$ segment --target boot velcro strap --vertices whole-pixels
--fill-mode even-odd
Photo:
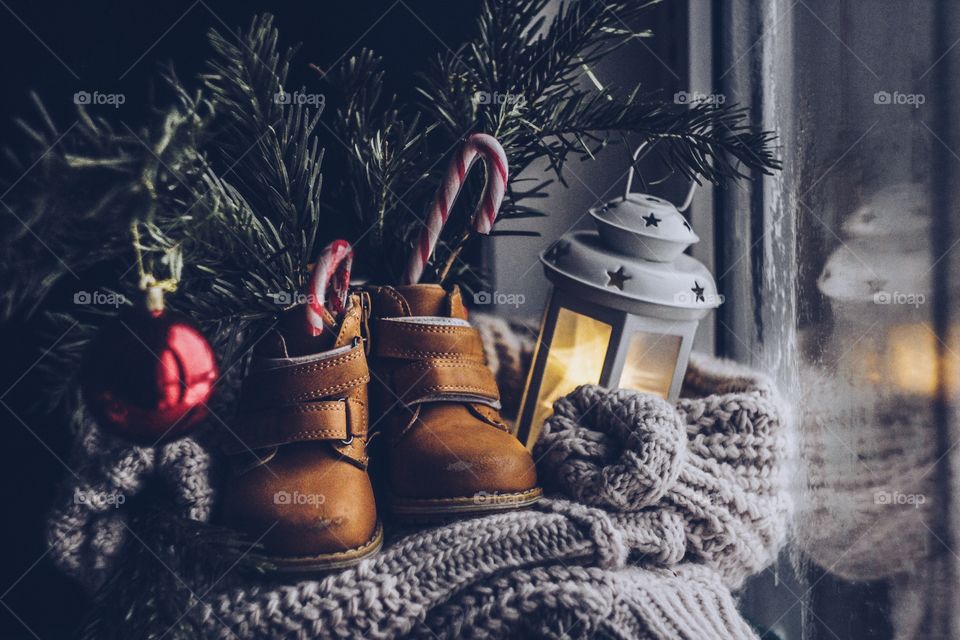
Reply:
[[[468,326],[414,322],[388,318],[375,319],[373,348],[374,356],[417,360],[428,358],[460,358],[483,363],[485,358],[482,341],[479,332],[474,327]]]
[[[394,387],[402,401],[408,404],[429,400],[441,399],[445,396],[471,396],[495,403],[499,401],[499,393],[494,375],[484,363],[470,360],[458,359],[430,358],[409,363],[393,372]]]
[[[333,357],[309,361],[305,363],[252,371],[244,382],[243,393],[245,404],[255,409],[273,408],[282,405],[312,402],[335,396],[343,395],[351,389],[369,382],[369,373],[362,343],[358,344],[342,354]]]
[[[360,400],[349,399],[302,403],[259,410],[246,410],[241,407],[241,414],[234,424],[234,441],[223,449],[229,454],[268,447],[273,447],[296,442],[319,441],[348,441],[354,437],[366,436],[366,407]]]

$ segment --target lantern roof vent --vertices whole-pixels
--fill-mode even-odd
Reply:
[[[623,253],[638,256],[646,260],[658,262],[671,262],[699,239],[684,216],[675,205],[667,201],[648,194],[631,193],[621,199],[589,210],[605,243]]]

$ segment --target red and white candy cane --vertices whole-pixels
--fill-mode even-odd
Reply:
[[[353,251],[349,243],[344,240],[335,240],[324,249],[315,263],[310,282],[307,299],[306,314],[310,332],[315,336],[321,335],[327,323],[325,319],[338,317],[345,309],[348,297]]]
[[[486,134],[476,133],[469,136],[457,150],[448,167],[444,180],[436,194],[423,229],[404,275],[403,284],[414,284],[418,282],[427,263],[433,253],[443,227],[462,188],[467,174],[479,156],[485,164],[486,181],[481,200],[473,214],[472,225],[476,233],[489,234],[493,226],[506,190],[508,178],[508,161],[502,146],[495,138]]]

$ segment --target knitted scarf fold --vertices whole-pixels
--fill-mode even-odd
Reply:
[[[683,400],[680,412],[659,398],[626,390],[610,390],[586,384],[558,401],[533,451],[543,485],[578,502],[612,511],[611,520],[633,545],[633,551],[669,565],[686,558],[714,567],[732,587],[739,587],[745,578],[765,567],[785,536],[789,502],[782,489],[785,437],[783,426],[771,419],[778,415],[777,400],[768,392],[755,391],[696,401]],[[713,405],[707,414],[702,408],[705,404]]]

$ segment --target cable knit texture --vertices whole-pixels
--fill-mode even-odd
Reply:
[[[261,581],[204,596],[195,611],[211,637],[374,638],[440,638],[567,637],[730,639],[756,638],[737,612],[730,590],[772,561],[783,540],[789,506],[784,494],[785,413],[769,381],[728,363],[696,356],[691,363],[683,397],[676,407],[644,394],[585,385],[559,401],[535,449],[538,471],[551,496],[529,510],[488,516],[415,531],[394,531],[382,552],[351,569],[316,580]],[[109,501],[78,499],[74,493],[133,496],[151,476],[163,479],[177,495],[173,508],[200,521],[209,519],[213,503],[208,448],[188,438],[154,450],[122,445],[92,427],[78,438],[75,477],[69,477],[64,503],[50,515],[50,554],[62,569],[92,589],[102,583],[125,545],[124,508]],[[529,361],[530,340],[495,319],[475,316],[499,379],[519,382]],[[510,340],[489,341],[500,332]]]
[[[657,503],[675,482],[685,461],[686,443],[685,428],[673,407],[658,398],[625,390],[609,391],[596,385],[585,385],[555,403],[553,417],[547,422],[534,451],[535,458],[542,460],[550,474],[546,477],[557,490],[562,491],[584,503],[626,512],[637,511]]]

